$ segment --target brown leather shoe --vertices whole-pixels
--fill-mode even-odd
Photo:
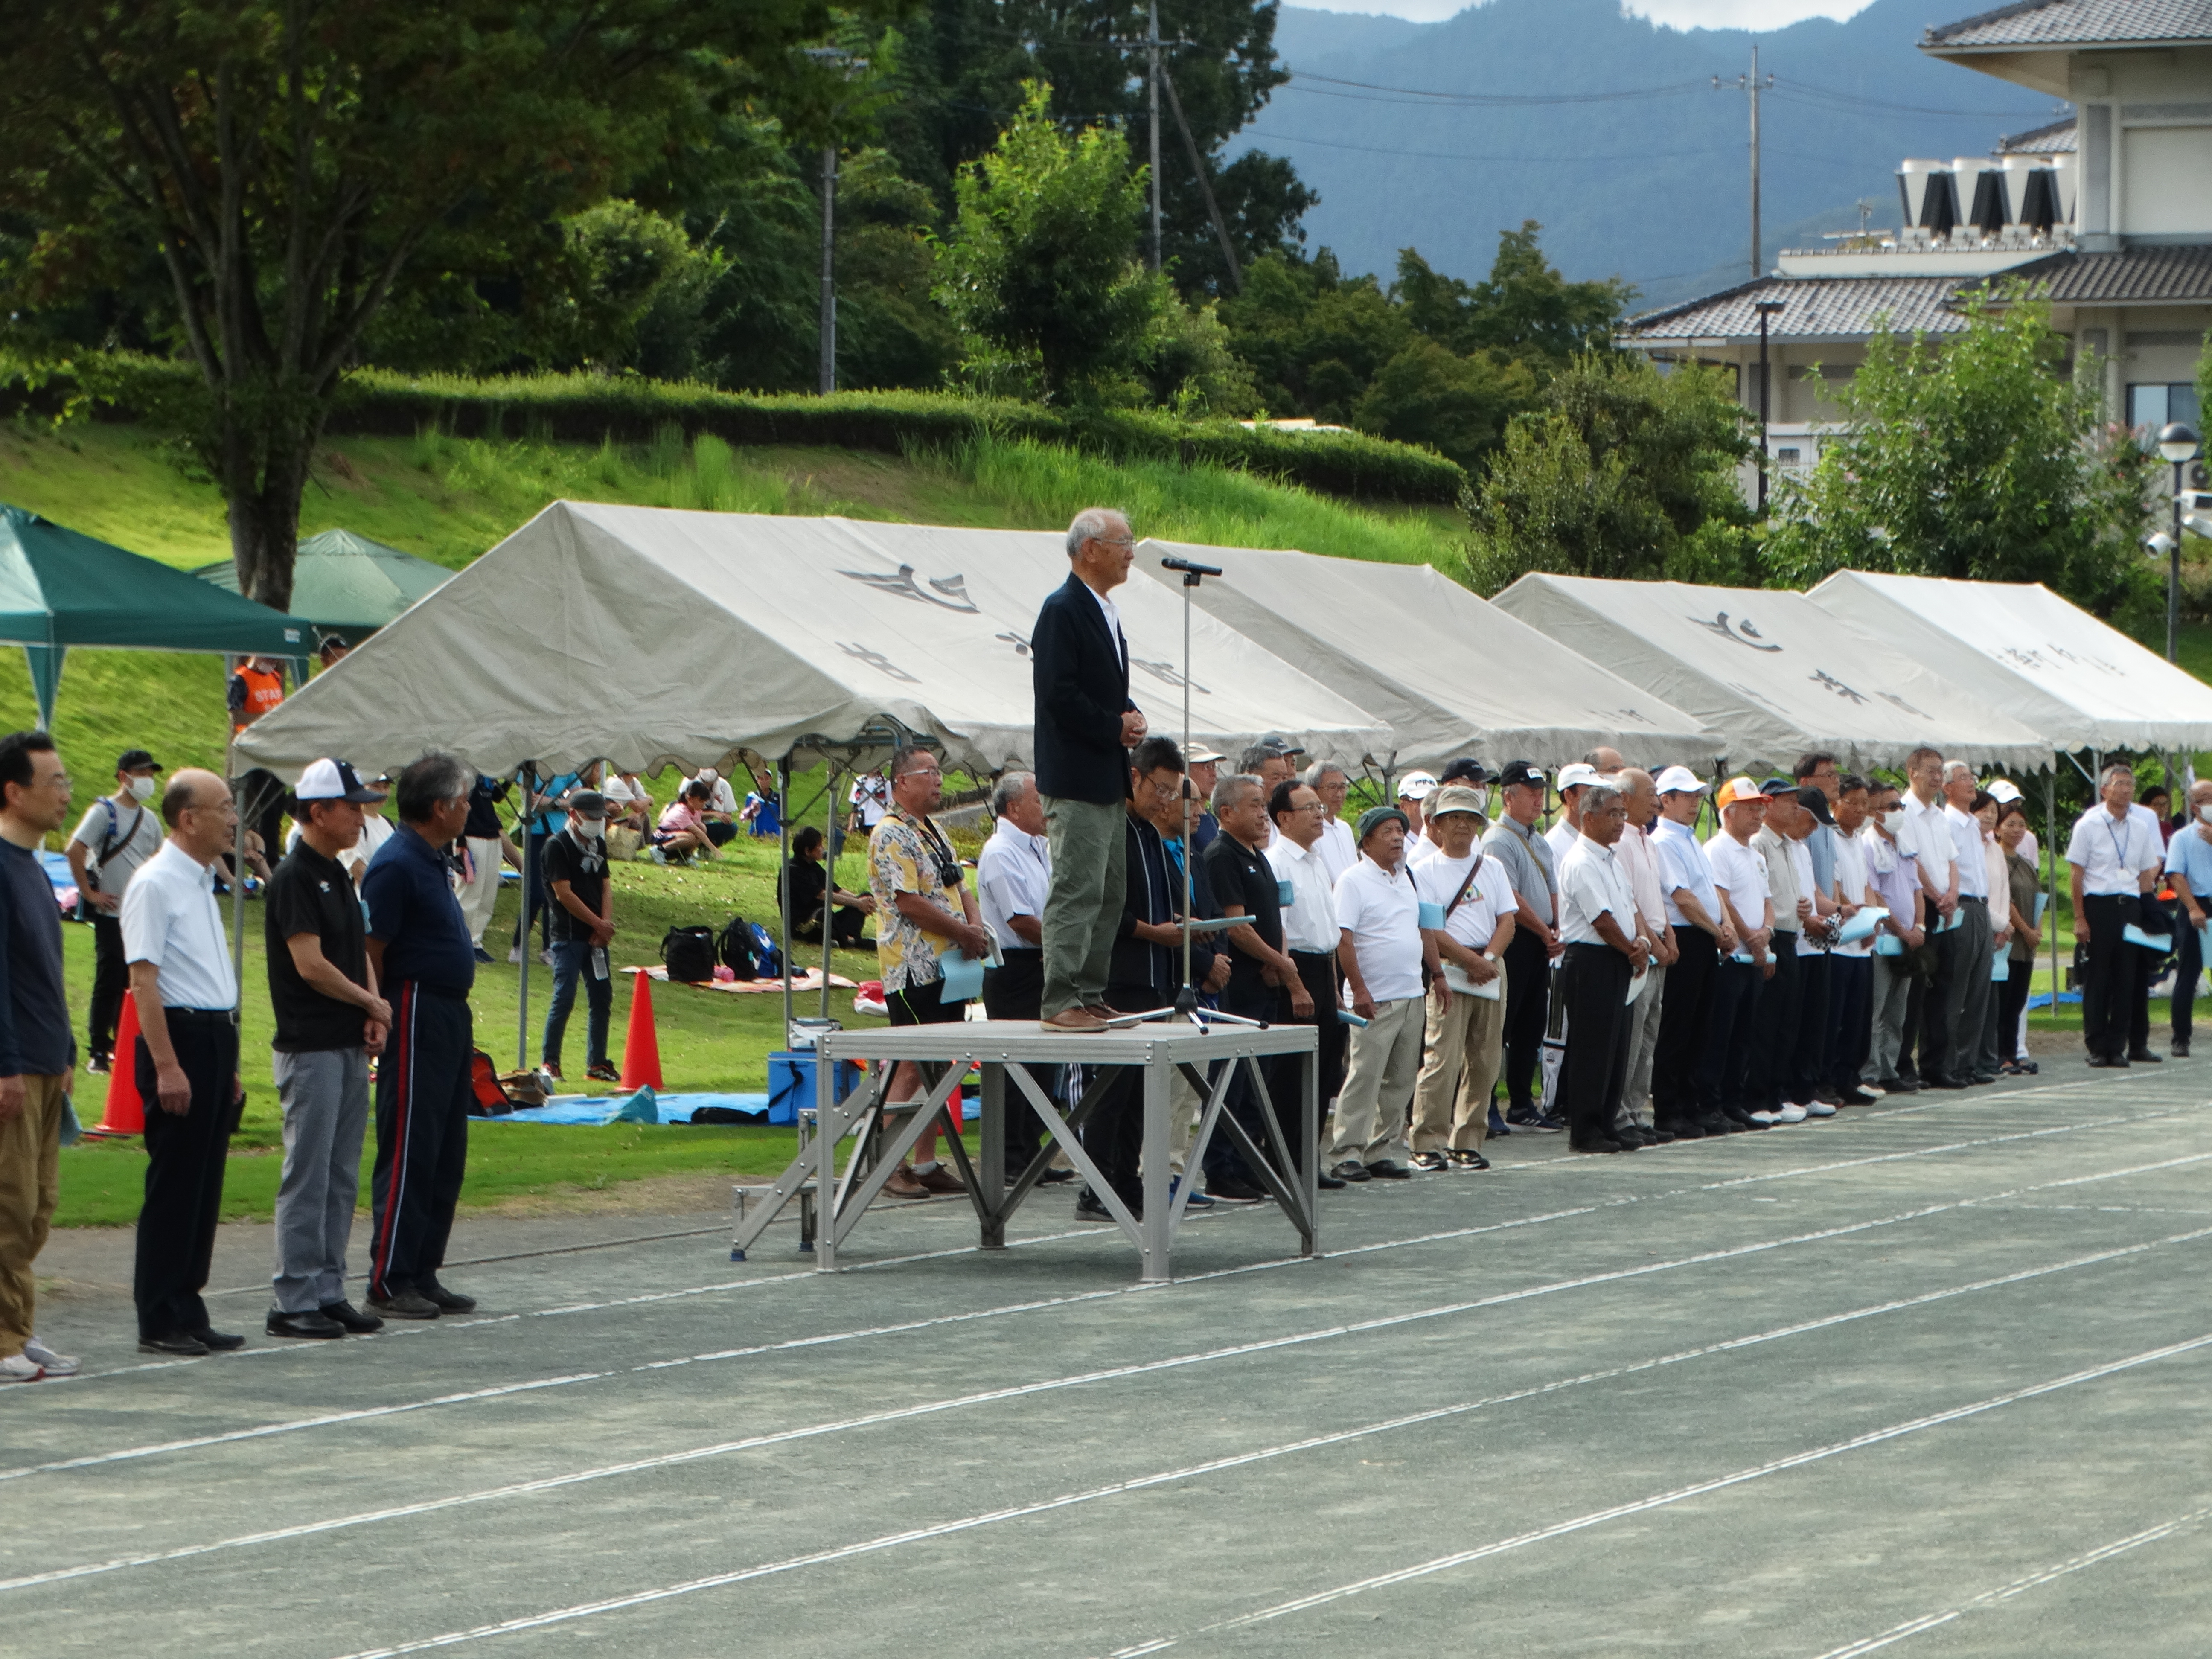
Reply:
[[[925,1172],[918,1172],[915,1177],[921,1187],[928,1192],[939,1194],[964,1194],[967,1190],[964,1183],[952,1170],[940,1164],[935,1168]]]
[[[883,1190],[890,1195],[907,1198],[927,1197],[930,1189],[917,1177],[910,1165],[902,1164],[889,1178]]]
[[[1040,1024],[1044,1029],[1065,1032],[1093,1033],[1107,1029],[1104,1021],[1087,1010],[1079,1008],[1069,1008],[1042,1020]]]

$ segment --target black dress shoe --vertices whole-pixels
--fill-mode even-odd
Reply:
[[[415,1289],[445,1313],[467,1313],[475,1310],[478,1305],[476,1298],[450,1290],[441,1285],[434,1275],[420,1280]]]
[[[1407,1167],[1388,1158],[1365,1164],[1366,1170],[1371,1177],[1388,1180],[1410,1179],[1413,1172]]]
[[[2164,1056],[2148,1048],[2130,1050],[2127,1058],[2132,1063],[2162,1063]]]
[[[1237,1204],[1258,1203],[1267,1200],[1272,1196],[1266,1189],[1239,1179],[1231,1177],[1216,1180],[1209,1178],[1206,1189],[1207,1195],[1220,1202]]]
[[[1115,1223],[1118,1219],[1091,1188],[1086,1186],[1078,1197],[1074,1212],[1076,1219],[1089,1222]]]
[[[412,1321],[437,1319],[441,1312],[439,1305],[412,1288],[389,1290],[382,1297],[371,1294],[368,1297],[368,1307],[385,1317]]]
[[[1618,1153],[1633,1149],[1608,1136],[1596,1136],[1583,1137],[1571,1135],[1568,1142],[1571,1151],[1587,1153]]]
[[[1037,1185],[1060,1184],[1074,1180],[1076,1173],[1073,1169],[1048,1168],[1039,1178]]]
[[[1869,1106],[1876,1103],[1880,1097],[1856,1086],[1850,1091],[1839,1096],[1839,1103],[1844,1106]]]
[[[1337,1164],[1328,1173],[1341,1182],[1364,1182],[1371,1178],[1367,1166],[1358,1159],[1346,1159]]]
[[[1880,1085],[1885,1094],[1911,1094],[1918,1092],[1922,1085],[1917,1077],[1895,1079]]]
[[[2170,1042],[2169,1051],[2173,1057],[2189,1057],[2191,1050],[2191,1037],[2185,1036],[2178,1036]]]
[[[384,1321],[378,1316],[357,1310],[349,1301],[341,1300],[331,1304],[323,1305],[319,1310],[323,1316],[337,1323],[349,1333],[362,1334],[372,1334],[382,1328]]]
[[[1655,1126],[1675,1139],[1692,1139],[1704,1138],[1705,1132],[1701,1124],[1691,1120],[1677,1117],[1665,1120]]]
[[[1322,1190],[1332,1190],[1343,1189],[1347,1184],[1346,1180],[1325,1172],[1319,1172],[1316,1176],[1316,1187]]]
[[[234,1352],[245,1348],[246,1340],[243,1335],[222,1333],[204,1326],[189,1334],[210,1352]]]
[[[266,1318],[264,1330],[270,1336],[302,1339],[331,1340],[343,1338],[347,1333],[347,1328],[318,1310],[289,1311],[271,1308]]]
[[[1954,1091],[1962,1090],[1969,1086],[1966,1079],[1944,1074],[1929,1076],[1923,1079],[1923,1087],[1945,1091]]]
[[[139,1351],[173,1357],[204,1357],[210,1352],[208,1346],[196,1337],[184,1333],[172,1333],[165,1334],[140,1337],[137,1346]]]

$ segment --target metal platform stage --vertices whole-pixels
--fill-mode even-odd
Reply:
[[[787,1204],[800,1202],[802,1249],[812,1249],[818,1271],[835,1272],[839,1250],[927,1127],[938,1123],[977,1213],[984,1249],[1004,1248],[1006,1220],[1034,1191],[1055,1148],[1062,1151],[1139,1252],[1141,1280],[1171,1279],[1170,1250],[1191,1193],[1187,1183],[1170,1200],[1170,1079],[1180,1072],[1203,1104],[1186,1166],[1195,1171],[1212,1136],[1225,1133],[1300,1237],[1302,1255],[1317,1252],[1316,1033],[1310,1025],[1218,1024],[1206,1028],[1164,1019],[1091,1034],[1054,1031],[1028,1021],[973,1022],[827,1033],[817,1041],[816,1106],[801,1118],[799,1155],[770,1188],[742,1211],[731,1255],[738,1261]],[[1121,1089],[1142,1089],[1142,1214],[1114,1193],[1082,1145],[1080,1130]],[[1001,1131],[1009,1082],[1041,1118],[1053,1141],[1026,1169],[1008,1176]],[[972,1066],[981,1066],[981,1158],[974,1161],[951,1127],[949,1100]],[[1260,1061],[1288,1054],[1300,1055],[1298,1101],[1288,1136]],[[886,1114],[883,1097],[897,1061],[917,1061],[934,1080],[919,1106]],[[1065,1114],[1038,1081],[1037,1071],[1076,1065],[1094,1068],[1074,1109]],[[1264,1147],[1224,1108],[1238,1071],[1251,1077]],[[838,1060],[867,1064],[862,1084],[841,1100],[835,1094]],[[843,1175],[836,1173],[836,1148],[847,1136],[859,1138]]]

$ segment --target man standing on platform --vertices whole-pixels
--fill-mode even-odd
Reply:
[[[268,979],[275,1024],[271,1061],[283,1115],[284,1157],[275,1206],[276,1272],[266,1334],[286,1338],[331,1339],[380,1329],[382,1319],[355,1310],[345,1296],[346,1254],[358,1199],[360,1155],[370,1111],[369,1058],[383,1051],[392,1016],[368,969],[361,900],[339,855],[360,840],[364,806],[382,804],[386,795],[363,787],[349,764],[326,757],[309,764],[293,793],[299,840],[272,875],[264,917]]]
[[[1570,1127],[1570,1146],[1577,1152],[1609,1153],[1636,1149],[1641,1139],[1621,1139],[1613,1133],[1627,1070],[1628,995],[1634,978],[1648,972],[1651,941],[1637,930],[1637,909],[1629,881],[1613,850],[1626,825],[1626,806],[1617,788],[1598,782],[1585,787],[1579,802],[1580,835],[1560,866],[1560,930],[1566,945],[1560,990],[1565,1000],[1568,1036],[1559,1088]]]
[[[392,1035],[376,1082],[377,1150],[372,1179],[372,1240],[368,1292],[370,1309],[386,1318],[426,1320],[474,1310],[476,1300],[446,1288],[438,1279],[465,1174],[474,1042],[469,1000],[477,964],[466,921],[450,884],[447,853],[466,824],[475,775],[453,757],[433,751],[402,770],[394,789],[402,825],[375,854],[362,884],[370,966],[392,1011]]]
[[[1509,1107],[1505,1124],[1553,1133],[1565,1127],[1559,1119],[1540,1116],[1533,1093],[1547,1018],[1552,963],[1563,949],[1555,928],[1556,866],[1550,844],[1533,828],[1547,801],[1545,775],[1525,760],[1508,763],[1498,776],[1503,814],[1483,838],[1484,851],[1507,872],[1517,896],[1516,927],[1506,952],[1507,999],[1504,1038]]]
[[[988,803],[995,827],[977,858],[976,879],[981,920],[996,945],[1000,965],[985,969],[981,993],[988,1018],[995,1021],[1040,1019],[1043,980],[1042,918],[1048,894],[1051,867],[1043,805],[1032,774],[1011,771],[999,778]],[[1017,1178],[1042,1146],[1042,1125],[1025,1097],[1015,1089],[1005,1099],[1003,1146],[1007,1179]]]
[[[1729,1132],[1733,1121],[1710,1110],[1698,1098],[1695,1079],[1704,1054],[1715,982],[1721,959],[1736,950],[1740,942],[1724,915],[1709,862],[1693,832],[1705,787],[1688,769],[1676,764],[1663,770],[1656,781],[1661,814],[1650,837],[1664,895],[1662,908],[1676,945],[1676,959],[1668,970],[1651,1081],[1654,1125],[1680,1139]]]
[[[141,1030],[135,1073],[145,1105],[146,1194],[137,1228],[134,1291],[142,1350],[174,1358],[240,1349],[244,1337],[212,1329],[203,1298],[219,1217],[228,1146],[244,1103],[238,1068],[238,990],[213,886],[216,859],[234,843],[238,819],[229,787],[212,773],[188,769],[173,775],[163,795],[162,815],[172,833],[161,851],[135,874],[125,897],[122,929]]]
[[[1146,720],[1128,696],[1128,648],[1110,592],[1127,580],[1133,560],[1133,537],[1123,514],[1091,507],[1076,515],[1066,538],[1073,568],[1067,581],[1045,601],[1031,634],[1037,787],[1043,797],[1053,872],[1042,927],[1042,1022],[1052,1030],[1099,1031],[1114,1012],[1104,1000],[1113,943],[1123,902],[1127,750],[1146,736]]]
[[[2142,1055],[2129,1053],[2130,1027],[2136,983],[2148,963],[2148,953],[2124,939],[2124,929],[2141,922],[2141,896],[2150,890],[2163,857],[2155,822],[2130,811],[2136,784],[2131,769],[2116,763],[2100,774],[2100,803],[2082,814],[2073,829],[2067,850],[2076,938],[2087,950],[2087,976],[2083,992],[2083,1034],[2090,1066],[2125,1066]]]
[[[36,1260],[46,1239],[58,1197],[59,1131],[76,1064],[64,980],[62,934],[52,888],[36,853],[46,835],[64,824],[70,800],[70,783],[51,738],[42,732],[19,732],[0,740],[0,1383],[74,1375],[79,1361],[52,1350],[35,1336]]]

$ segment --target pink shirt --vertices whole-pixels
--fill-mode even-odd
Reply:
[[[1656,849],[1650,844],[1646,830],[1632,824],[1626,826],[1614,851],[1629,879],[1635,903],[1648,936],[1656,938],[1667,927],[1663,892]]]
[[[659,830],[665,834],[684,830],[690,830],[703,837],[707,834],[705,823],[697,811],[680,799],[662,811],[659,820]]]

